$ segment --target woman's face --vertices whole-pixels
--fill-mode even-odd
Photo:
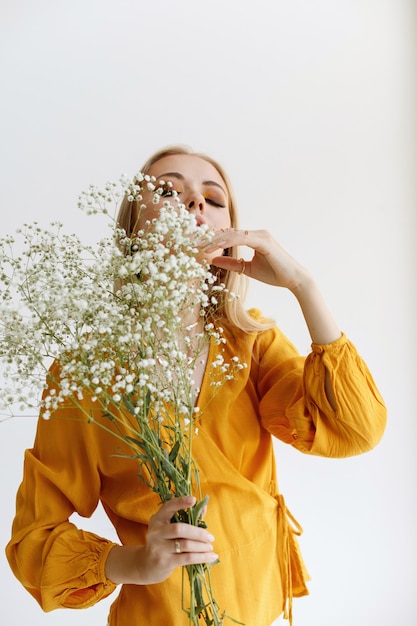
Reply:
[[[229,197],[225,183],[217,170],[212,164],[197,156],[179,154],[163,157],[152,165],[148,173],[156,178],[156,184],[161,180],[172,183],[172,187],[178,194],[179,202],[185,205],[186,209],[194,214],[198,225],[206,224],[210,229],[217,230],[231,228],[231,223],[229,205]],[[142,197],[147,208],[141,210],[137,225],[139,229],[144,227],[146,221],[158,217],[160,208],[168,198],[162,196],[160,204],[152,204],[152,193],[144,192]],[[207,260],[219,255],[218,250],[206,255]]]

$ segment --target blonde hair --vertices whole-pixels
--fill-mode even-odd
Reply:
[[[247,277],[232,271],[228,271],[218,268],[212,268],[218,278],[219,282],[224,282],[227,291],[236,294],[238,298],[227,297],[227,293],[222,296],[222,300],[219,304],[219,308],[225,321],[245,332],[251,332],[264,330],[272,326],[271,320],[262,320],[256,319],[245,310],[243,304],[247,291],[248,281]],[[195,152],[186,146],[174,145],[162,149],[153,154],[145,163],[140,171],[145,174],[149,173],[152,166],[157,162],[165,157],[179,155],[191,155],[206,161],[216,169],[225,183],[229,198],[229,211],[232,228],[238,228],[238,217],[235,196],[229,179],[222,166],[206,154]],[[125,195],[120,207],[117,219],[117,226],[125,230],[128,236],[132,236],[137,217],[137,203],[129,200]],[[239,255],[237,247],[228,248],[228,256],[238,259]]]

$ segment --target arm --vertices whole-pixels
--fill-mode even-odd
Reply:
[[[157,502],[146,497],[147,492],[137,476],[137,467],[133,460],[113,457],[116,446],[113,437],[93,424],[88,424],[73,406],[59,409],[49,421],[40,418],[34,449],[26,451],[24,477],[17,496],[16,516],[13,524],[12,537],[7,547],[7,556],[14,574],[45,611],[61,608],[82,608],[90,606],[111,593],[119,583],[149,584],[165,579],[175,567],[183,564],[211,562],[217,558],[211,547],[212,538],[205,529],[170,522],[177,505],[180,510],[188,501],[170,500],[152,517]],[[120,546],[109,540],[78,528],[68,520],[74,511],[85,517],[91,516],[100,500],[103,483],[105,484],[107,505],[113,510],[119,506],[126,511],[123,493],[135,490],[138,494],[129,521],[123,520],[124,536],[130,544],[135,536],[137,545]],[[179,539],[181,552],[176,554],[175,543]],[[119,478],[109,482],[109,476]]]
[[[344,334],[334,342],[324,345],[313,344],[312,351],[307,358],[299,356],[295,348],[278,328],[273,328],[258,335],[254,348],[257,366],[255,373],[257,395],[259,399],[259,415],[263,427],[275,437],[305,453],[327,457],[340,458],[362,454],[376,446],[383,434],[386,422],[386,407],[367,367],[354,346]],[[325,387],[326,374],[329,379],[336,409],[330,405]]]
[[[99,501],[101,479],[97,464],[95,431],[78,414],[75,407],[59,409],[51,420],[39,419],[34,448],[25,452],[24,474],[16,499],[16,514],[13,523],[11,539],[6,549],[7,558],[16,577],[46,612],[58,608],[83,608],[94,604],[111,593],[116,587],[105,577],[104,564],[114,542],[78,528],[68,520],[75,511],[86,518],[92,515]]]
[[[306,272],[298,284],[291,289],[298,300],[311,336],[312,342],[320,345],[329,344],[340,338],[341,333],[334,320],[317,286],[312,278]],[[329,371],[325,369],[325,387],[327,398],[332,408],[336,410],[336,402],[331,384]]]
[[[226,248],[239,245],[244,245],[253,249],[254,253],[252,260],[245,263],[244,270],[245,275],[270,285],[287,288],[295,295],[302,309],[313,343],[322,344],[332,343],[342,335],[329,311],[317,286],[308,271],[303,267],[282,248],[267,231],[245,231],[229,229],[217,233],[207,249],[208,252],[220,247]],[[213,259],[213,263],[224,269],[240,272],[242,268],[241,262],[233,258],[221,256]]]
[[[252,260],[243,264],[234,258],[221,256],[213,259],[213,263],[225,269],[239,272],[243,269],[246,275],[271,285],[289,289],[298,300],[312,339],[312,353],[307,357],[303,369],[294,363],[294,369],[283,376],[280,363],[281,345],[276,349],[265,347],[270,356],[264,360],[265,384],[260,387],[262,423],[271,433],[302,451],[323,456],[343,457],[365,452],[375,446],[382,436],[386,422],[386,408],[367,367],[352,344],[341,332],[329,311],[319,290],[309,272],[285,251],[267,231],[246,231],[230,229],[216,234],[209,246],[226,248],[242,244],[254,250]]]
[[[303,267],[280,246],[267,231],[244,231],[231,229],[224,232],[217,233],[212,242],[208,251],[217,247],[227,247],[239,245],[244,245],[252,248],[255,252],[252,260],[245,263],[244,272],[247,276],[268,284],[289,289],[297,298],[303,314],[313,343],[322,345],[331,343],[340,338],[341,333],[327,306],[317,285],[307,270]],[[242,264],[234,258],[224,256],[213,259],[213,263],[222,268],[234,271],[242,271]],[[328,373],[326,373],[325,387],[329,402],[335,409],[335,404]]]

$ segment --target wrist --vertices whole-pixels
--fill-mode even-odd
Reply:
[[[288,287],[288,288],[299,301],[306,297],[311,297],[315,290],[319,290],[311,274],[304,268],[300,267],[296,275],[291,282]]]
[[[106,578],[115,584],[145,584],[141,571],[141,564],[143,561],[142,555],[143,551],[143,546],[119,546],[115,545],[109,552],[105,565],[105,572]]]

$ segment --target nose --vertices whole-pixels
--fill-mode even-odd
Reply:
[[[205,206],[205,202],[204,197],[200,193],[196,192],[190,192],[187,198],[186,207],[189,211],[198,212],[200,213],[204,211]]]

